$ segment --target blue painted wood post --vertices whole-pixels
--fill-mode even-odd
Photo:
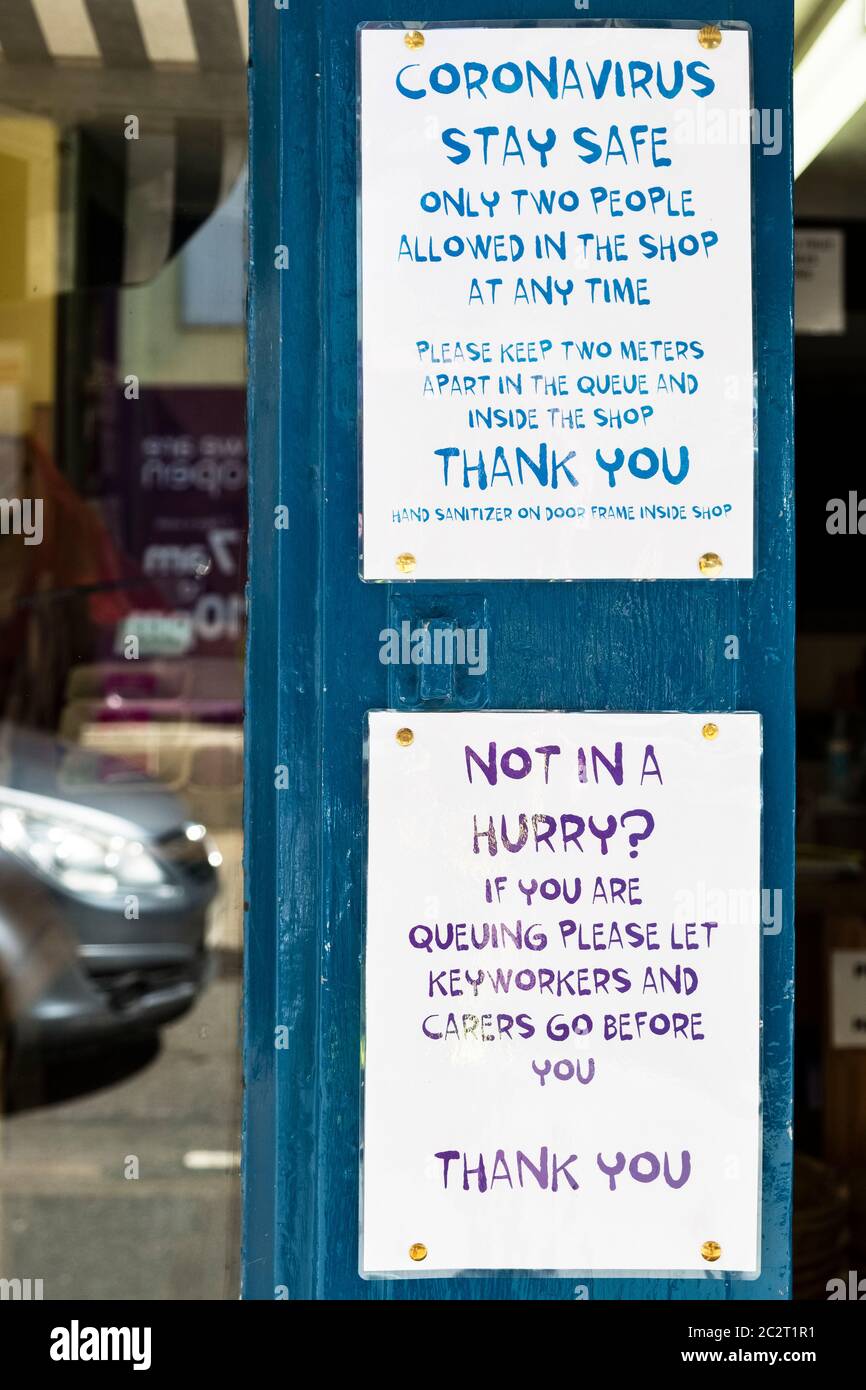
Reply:
[[[758,1280],[593,1280],[591,1299],[753,1299],[789,1297],[794,833],[791,106],[792,8],[789,0],[744,0],[706,18],[747,21],[753,27],[755,106],[783,113],[785,145],[779,156],[754,155],[759,433],[756,579],[746,582],[364,585],[358,577],[355,26],[364,21],[403,21],[404,11],[386,0],[252,0],[250,393],[251,479],[250,639],[247,684],[246,941],[244,1199],[244,1290],[246,1298],[573,1299],[569,1280],[508,1276],[443,1280],[364,1281],[358,1277],[359,1054],[364,896],[363,720],[366,710],[394,706],[402,697],[378,659],[378,632],[423,605],[462,603],[482,608],[496,648],[486,700],[492,709],[758,710],[764,719],[764,887],[783,893],[783,929],[763,937],[763,1082],[764,1114],[762,1274]],[[435,0],[435,20],[574,20],[574,0]],[[591,18],[694,20],[693,0],[592,0]],[[740,660],[724,659],[728,634],[740,638]],[[288,247],[290,270],[275,270],[276,247]],[[288,507],[289,530],[275,530],[275,507]],[[559,660],[536,661],[537,651],[559,651]]]

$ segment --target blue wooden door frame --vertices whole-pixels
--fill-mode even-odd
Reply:
[[[364,585],[358,578],[356,227],[356,26],[363,21],[405,21],[404,8],[374,0],[252,0],[250,389],[251,545],[247,722],[244,1217],[244,1296],[265,1299],[573,1299],[572,1282],[517,1274],[484,1278],[363,1281],[358,1266],[359,1065],[364,897],[363,714],[394,702],[386,667],[378,662],[378,635],[399,610],[411,613],[433,596],[458,601],[454,585]],[[489,707],[612,710],[758,710],[764,721],[763,884],[782,893],[783,929],[763,936],[763,1273],[751,1282],[720,1275],[694,1280],[592,1280],[592,1299],[752,1299],[789,1297],[790,1248],[794,832],[791,81],[793,6],[785,0],[744,0],[703,18],[748,21],[753,29],[755,106],[783,113],[783,153],[755,156],[758,431],[756,579],[748,582],[477,584],[456,587],[483,606],[492,640]],[[443,20],[701,19],[693,0],[592,0],[590,10],[577,12],[573,0],[434,0],[427,17]],[[288,247],[290,269],[275,270],[275,246]],[[725,659],[726,636],[739,637],[740,660]],[[275,530],[275,507],[288,507],[289,530]],[[275,787],[275,768],[285,767],[286,789]],[[275,1048],[275,1029],[284,1027],[287,1046]]]

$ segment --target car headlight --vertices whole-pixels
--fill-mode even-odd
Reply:
[[[139,839],[90,824],[21,806],[1,805],[0,810],[0,847],[54,883],[72,893],[105,897],[144,891],[162,897],[173,896],[174,890],[161,864]]]

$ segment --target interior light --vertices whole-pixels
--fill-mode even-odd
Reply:
[[[794,75],[794,174],[796,178],[806,169],[866,102],[866,0],[844,0],[843,4],[829,20],[796,67]]]

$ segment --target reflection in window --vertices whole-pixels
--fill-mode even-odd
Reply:
[[[6,1114],[0,1120],[0,1279],[41,1279],[44,1298],[219,1298],[237,1295],[238,1010],[240,997],[244,586],[246,564],[245,301],[246,5],[239,0],[0,0],[0,921],[0,1045]]]

